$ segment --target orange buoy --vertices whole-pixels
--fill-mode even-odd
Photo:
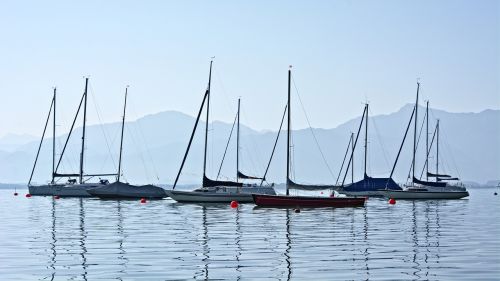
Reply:
[[[18,196],[18,193],[16,192],[15,191],[14,196]]]
[[[141,198],[140,200],[141,201],[139,202],[143,204],[147,202],[148,201],[144,198]]]
[[[60,196],[56,195],[55,194],[54,199],[60,199]]]
[[[396,200],[394,198],[390,198],[388,202],[388,203],[392,205],[396,204]]]
[[[25,195],[26,198],[30,198],[32,195],[28,193],[28,194]]]
[[[231,201],[230,205],[232,209],[233,208],[237,208],[239,204],[238,203],[237,201]]]

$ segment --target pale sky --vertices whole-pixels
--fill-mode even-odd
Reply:
[[[211,110],[212,119],[232,122],[238,95],[242,98],[243,122],[256,129],[277,129],[286,99],[286,81],[288,65],[293,65],[293,77],[313,127],[331,128],[361,114],[363,101],[369,100],[373,114],[391,113],[414,100],[416,79],[420,78],[422,85],[422,100],[430,99],[433,107],[455,112],[474,112],[500,108],[500,1],[183,1],[7,1],[0,1],[0,137],[10,133],[40,135],[52,94],[52,86],[58,86],[59,131],[65,131],[69,126],[84,86],[84,76],[89,74],[93,94],[100,109],[101,123],[120,120],[124,87],[130,85],[128,120],[133,120],[147,114],[168,110],[176,110],[192,115],[196,114],[207,82],[210,57],[215,55]],[[306,120],[294,95],[294,128],[306,127]],[[88,123],[93,124],[99,122],[92,101],[89,105]]]

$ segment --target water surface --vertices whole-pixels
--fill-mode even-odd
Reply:
[[[498,280],[500,276],[500,196],[493,196],[494,189],[474,189],[469,199],[444,201],[399,201],[393,206],[382,199],[369,199],[365,208],[321,209],[305,209],[298,213],[293,210],[256,208],[251,204],[240,205],[239,209],[232,209],[226,204],[205,205],[181,204],[168,199],[141,204],[137,201],[109,201],[71,198],[55,200],[49,197],[24,198],[24,191],[17,197],[12,196],[14,190],[0,190],[0,280],[155,280],[211,279],[322,280]]]

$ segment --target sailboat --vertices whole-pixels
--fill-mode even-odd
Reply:
[[[182,163],[174,183],[172,190],[166,190],[167,195],[178,202],[209,202],[218,203],[236,201],[244,203],[253,201],[251,194],[255,193],[262,194],[276,194],[273,185],[265,185],[249,184],[245,184],[239,181],[241,179],[265,179],[265,177],[261,178],[248,176],[239,171],[239,101],[238,104],[238,115],[237,144],[237,170],[236,181],[229,181],[213,180],[207,177],[206,172],[207,150],[209,115],[210,93],[212,66],[213,62],[211,60],[210,66],[208,86],[201,105],[198,114]],[[202,187],[196,189],[192,191],[183,191],[175,190],[178,180],[183,168],[187,156],[203,109],[206,100],[206,104],[207,102],[205,132],[204,155],[203,176]]]
[[[96,188],[88,189],[87,191],[90,195],[104,199],[135,199],[139,198],[158,199],[167,197],[164,189],[154,185],[132,185],[128,183],[120,181],[120,177],[122,173],[121,169],[123,145],[123,140],[125,120],[127,100],[128,86],[125,91],[125,97],[121,129],[121,135],[119,157],[117,178],[115,182]]]
[[[470,196],[464,185],[460,184],[451,184],[447,181],[456,181],[460,179],[443,174],[439,174],[439,119],[437,122],[435,132],[437,134],[436,143],[436,172],[432,173],[428,171],[428,160],[430,149],[428,145],[428,120],[429,116],[428,111],[429,107],[427,101],[427,109],[426,116],[427,120],[426,143],[426,161],[425,165],[427,170],[426,175],[427,180],[423,180],[419,179],[415,176],[416,168],[417,133],[419,93],[420,83],[417,81],[417,95],[414,110],[415,117],[414,124],[413,154],[412,167],[412,176],[411,181],[406,185],[404,190],[384,190],[383,193],[385,197],[396,199],[458,199]],[[436,181],[429,181],[428,177],[434,177]],[[404,142],[405,137],[401,146],[401,148]]]
[[[367,171],[367,160],[368,140],[367,142],[368,134],[368,111],[369,105],[366,103],[363,113],[355,142],[353,144],[353,148],[351,153],[351,157],[348,163],[347,167],[341,186],[337,191],[342,194],[350,196],[383,196],[383,192],[381,190],[385,189],[392,190],[403,190],[391,177],[387,178],[377,178],[368,176]],[[345,185],[344,185],[347,173],[350,165],[353,158],[354,151],[357,143],[358,137],[364,121],[365,125],[364,146],[364,176],[362,180]]]
[[[293,182],[290,178],[290,149],[291,127],[291,107],[290,100],[291,96],[290,91],[291,87],[291,71],[289,68],[288,75],[288,82],[287,119],[287,159],[286,182],[286,195],[274,195],[252,194],[254,202],[257,206],[264,207],[355,207],[364,206],[367,197],[326,197],[304,196],[290,196],[289,191],[291,189],[313,190],[322,189],[335,189],[335,186],[319,185],[304,185]]]
[[[84,177],[115,176],[117,175],[115,173],[103,174],[84,174],[84,156],[86,125],[87,97],[89,77],[85,79],[85,89],[81,99],[71,127],[57,164],[53,169],[52,178],[53,176],[53,182],[55,183],[55,178],[69,178],[66,184],[51,184],[39,187],[35,186],[30,186],[29,189],[31,195],[55,195],[63,197],[92,197],[86,190],[109,184],[108,179],[100,179],[99,182],[91,183],[85,181]],[[82,105],[83,103],[83,116],[82,139],[80,157],[80,166],[79,173],[59,173],[58,169],[60,165],[66,148],[78,116]],[[36,160],[33,169],[34,170],[37,162]],[[78,177],[78,183],[76,179],[72,177]],[[53,160],[54,158],[55,153],[53,150]],[[52,165],[56,164],[54,160]],[[55,98],[54,100],[54,106],[55,104]]]

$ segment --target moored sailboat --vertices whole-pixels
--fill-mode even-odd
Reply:
[[[210,202],[229,202],[233,201],[246,202],[253,202],[252,193],[267,194],[276,194],[272,185],[266,185],[248,184],[238,181],[241,179],[260,179],[264,180],[265,177],[261,178],[257,177],[247,176],[239,170],[239,112],[240,106],[238,101],[238,110],[237,147],[236,151],[237,155],[236,181],[224,181],[216,179],[214,180],[209,178],[206,173],[209,114],[210,97],[210,93],[212,66],[213,62],[211,60],[210,66],[208,86],[201,105],[198,114],[184,157],[174,183],[172,190],[166,190],[166,194],[173,199],[179,202],[193,202],[197,203]],[[203,175],[202,186],[192,191],[185,191],[175,190],[179,177],[181,173],[191,146],[191,144],[206,101],[205,141],[204,146],[204,154]]]
[[[262,207],[306,207],[310,208],[321,207],[357,207],[364,206],[366,199],[365,197],[327,197],[305,196],[290,196],[289,190],[292,189],[313,190],[326,189],[335,189],[336,187],[332,185],[304,185],[293,182],[290,178],[290,149],[291,127],[290,89],[291,79],[291,71],[289,68],[288,75],[288,84],[287,117],[287,146],[286,189],[286,195],[274,195],[252,194],[255,205]]]
[[[123,139],[125,122],[128,88],[128,86],[125,91],[125,96],[124,105],[121,128],[121,133],[119,157],[117,178],[115,182],[99,187],[86,190],[90,195],[104,199],[135,199],[139,198],[158,199],[167,197],[164,188],[150,184],[146,185],[134,185],[120,181],[122,170],[121,170],[123,146]]]
[[[470,196],[464,185],[460,184],[451,184],[447,181],[456,181],[460,179],[443,174],[439,174],[439,119],[437,122],[435,131],[436,139],[436,172],[432,173],[428,171],[429,157],[430,148],[428,145],[428,124],[429,112],[428,101],[426,116],[427,120],[426,143],[426,180],[418,179],[415,174],[416,164],[417,139],[418,107],[420,83],[417,82],[417,90],[416,101],[414,109],[414,116],[415,114],[414,125],[413,154],[412,163],[412,174],[411,181],[405,185],[405,190],[384,190],[383,193],[385,197],[396,199],[408,199],[412,200],[425,199],[459,199]],[[427,177],[434,177],[436,181],[429,181]],[[401,145],[402,146],[406,137],[406,132]]]

